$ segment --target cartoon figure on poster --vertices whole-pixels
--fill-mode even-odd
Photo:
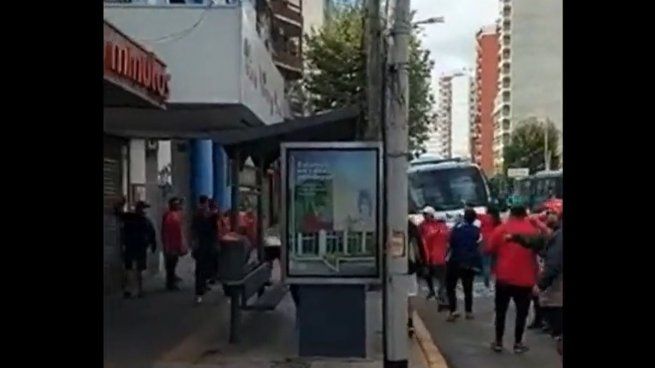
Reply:
[[[352,214],[348,216],[349,230],[354,231],[360,231],[367,232],[375,230],[374,215],[373,209],[374,209],[373,199],[369,190],[363,189],[358,191],[357,206],[358,212],[353,216]]]

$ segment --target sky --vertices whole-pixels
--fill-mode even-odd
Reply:
[[[475,33],[483,26],[494,23],[499,14],[499,0],[411,0],[411,9],[418,11],[414,19],[417,21],[433,17],[442,16],[446,19],[444,24],[432,24],[423,26],[423,46],[431,51],[431,57],[435,63],[432,75],[432,86],[435,93],[438,91],[437,87],[438,79],[441,74],[467,68],[475,68]]]

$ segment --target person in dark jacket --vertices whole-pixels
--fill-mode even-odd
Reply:
[[[218,235],[217,226],[217,218],[210,210],[208,206],[209,200],[207,196],[201,196],[199,201],[197,210],[193,220],[193,230],[195,243],[192,255],[196,262],[195,269],[195,295],[197,304],[202,303],[202,297],[208,289],[208,281],[211,277],[215,258],[217,251]]]
[[[129,280],[131,275],[135,275],[137,283],[137,297],[143,296],[142,281],[142,272],[146,269],[147,259],[147,252],[148,246],[154,254],[156,247],[156,236],[153,224],[146,216],[145,210],[150,207],[147,203],[140,201],[135,204],[135,213],[123,213],[123,230],[122,228],[123,253],[126,279],[124,283],[124,298],[131,298],[131,293],[129,290]]]
[[[480,228],[474,224],[477,219],[477,213],[471,208],[465,210],[464,217],[464,221],[457,224],[451,232],[449,253],[447,257],[446,276],[446,285],[450,308],[450,313],[447,321],[455,321],[459,316],[457,309],[456,286],[459,279],[463,280],[462,281],[465,297],[465,310],[467,319],[474,319],[472,310],[473,304],[473,282],[475,275],[481,271],[482,265],[482,260],[479,246],[482,240]]]

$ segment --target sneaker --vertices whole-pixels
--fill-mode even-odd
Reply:
[[[496,342],[492,342],[491,344],[491,348],[494,352],[499,353],[503,352],[504,349],[501,343]]]
[[[449,322],[455,322],[460,316],[458,312],[453,312],[449,314],[446,321]]]
[[[467,314],[466,312],[465,318],[468,320],[472,320],[476,318],[474,316],[473,313],[469,312]]]
[[[195,304],[197,305],[202,304],[202,302],[203,300],[201,296],[196,296],[195,300]]]
[[[434,291],[431,291],[427,294],[426,299],[427,300],[428,300],[432,298],[435,298],[436,300],[436,295]]]
[[[123,297],[126,299],[130,299],[132,296],[130,292],[129,291],[125,291],[123,294]]]
[[[529,347],[525,345],[522,343],[518,343],[514,344],[513,350],[515,354],[522,354],[528,351],[529,351]]]

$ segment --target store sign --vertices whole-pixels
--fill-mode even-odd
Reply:
[[[381,169],[379,144],[359,143],[342,143],[291,143],[282,145],[284,185],[283,189],[285,207],[284,212],[286,221],[283,251],[285,267],[285,276],[289,282],[302,282],[308,279],[320,283],[333,283],[337,280],[352,282],[377,280],[380,276],[380,185]]]
[[[104,76],[123,87],[158,105],[163,105],[169,97],[171,76],[167,73],[165,64],[157,58],[155,54],[146,50],[123,34],[105,20],[104,27]]]
[[[250,41],[246,38],[244,41],[243,50],[246,75],[255,90],[258,90],[268,106],[269,114],[274,115],[282,116],[282,113],[278,97],[277,91],[271,92],[271,88],[269,87],[267,75],[261,64],[255,68],[253,58],[253,53]]]

